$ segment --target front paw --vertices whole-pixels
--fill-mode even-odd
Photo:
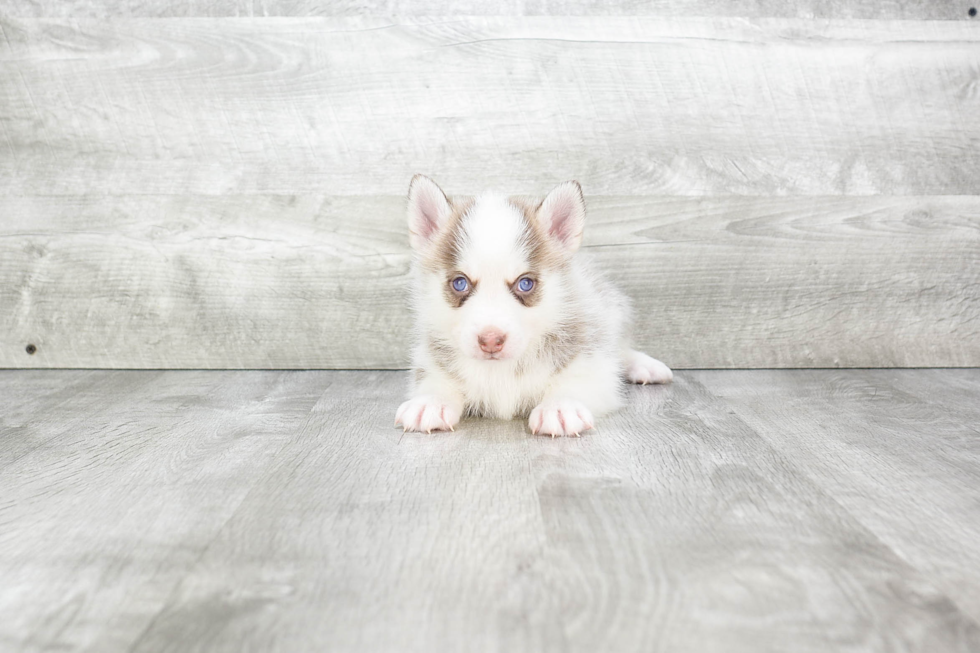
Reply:
[[[582,432],[593,428],[594,419],[590,410],[583,403],[573,400],[567,399],[563,400],[546,400],[533,409],[529,418],[529,426],[533,434],[541,434],[555,436],[574,436],[579,437]]]
[[[670,383],[673,378],[673,374],[669,367],[660,361],[638,351],[632,351],[628,357],[626,363],[626,377],[633,384],[661,384]]]
[[[453,431],[455,425],[459,423],[461,413],[460,409],[431,395],[422,395],[405,401],[396,412],[395,425],[401,424],[404,430],[431,433],[432,431],[445,430]]]

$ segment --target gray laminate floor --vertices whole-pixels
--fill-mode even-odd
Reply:
[[[679,372],[673,386],[631,388],[628,408],[599,422],[599,430],[580,439],[533,438],[520,422],[465,421],[456,433],[418,436],[391,427],[405,377],[392,372],[238,372],[0,371],[0,650],[7,651],[792,651],[980,651],[980,370]]]

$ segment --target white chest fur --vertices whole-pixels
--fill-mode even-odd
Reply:
[[[467,360],[463,362],[459,369],[463,392],[467,406],[471,412],[489,417],[508,419],[525,414],[540,401],[546,390],[552,371],[541,366],[520,368],[518,362],[512,360],[492,361]]]

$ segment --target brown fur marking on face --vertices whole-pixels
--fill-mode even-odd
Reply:
[[[457,272],[450,272],[446,277],[443,287],[444,296],[448,304],[454,308],[458,308],[463,305],[476,289],[477,284],[461,273]],[[465,293],[458,293],[452,287],[452,280],[458,276],[464,276],[467,280],[470,287]]]
[[[555,270],[564,268],[567,264],[567,259],[561,251],[541,229],[537,216],[537,212],[542,202],[525,196],[513,196],[507,199],[511,205],[521,211],[524,219],[524,231],[523,238],[526,244],[529,258],[529,265],[534,270],[548,269]]]
[[[443,372],[453,379],[457,381],[461,380],[456,369],[457,352],[451,345],[444,341],[435,337],[430,334],[427,339],[426,343],[428,352],[435,365]]]
[[[460,255],[461,233],[463,219],[474,203],[473,197],[449,197],[451,213],[446,226],[438,235],[426,254],[421,260],[422,267],[431,272],[443,272],[457,269]]]
[[[534,270],[531,270],[526,273],[521,275],[511,284],[510,289],[515,298],[526,307],[532,307],[537,305],[544,298],[541,289],[542,283]],[[526,277],[531,278],[534,282],[534,286],[530,292],[523,293],[518,290],[518,284],[521,278]]]
[[[567,264],[567,260],[541,230],[537,218],[537,210],[542,202],[523,196],[508,197],[509,203],[521,212],[523,219],[523,228],[522,241],[528,253],[529,270],[520,276],[528,276],[534,280],[535,284],[531,292],[522,294],[517,291],[516,283],[521,277],[515,280],[511,288],[512,293],[524,306],[532,307],[538,304],[542,299],[540,272],[545,269],[556,270],[564,268]]]

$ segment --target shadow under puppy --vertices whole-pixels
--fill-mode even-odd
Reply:
[[[533,434],[576,435],[594,427],[594,418],[622,405],[623,377],[636,384],[671,382],[672,372],[665,364],[629,347],[624,327],[630,316],[629,300],[575,254],[582,241],[586,205],[578,182],[562,182],[540,202],[488,193],[475,198],[449,198],[432,179],[416,174],[409,188],[408,220],[413,254],[413,305],[418,326],[410,398],[398,408],[395,424],[414,431],[452,430],[463,414],[504,419],[527,416]]]

